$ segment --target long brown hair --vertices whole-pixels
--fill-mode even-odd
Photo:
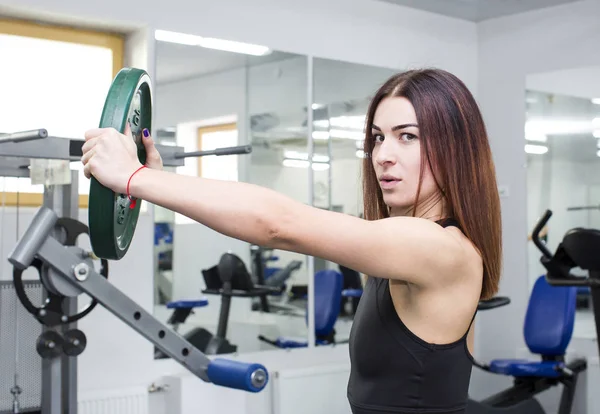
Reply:
[[[419,126],[421,149],[421,161],[419,182],[413,215],[418,205],[424,171],[428,163],[437,185],[447,204],[448,214],[458,222],[462,231],[478,249],[483,261],[484,274],[481,298],[486,299],[497,293],[501,270],[502,255],[501,212],[494,165],[484,122],[476,101],[464,83],[454,75],[439,69],[409,70],[391,77],[379,88],[371,102],[366,119],[366,132],[364,144],[363,177],[364,214],[366,220],[376,220],[390,216],[370,158],[374,145],[371,133],[374,115],[379,104],[385,97],[403,97],[410,101],[414,108]]]

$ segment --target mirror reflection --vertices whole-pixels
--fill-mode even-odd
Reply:
[[[313,197],[315,205],[322,208],[358,217],[363,217],[362,176],[364,131],[369,102],[379,86],[397,71],[388,69],[327,59],[315,58],[314,63],[313,143],[314,149],[313,166],[318,165],[323,167],[313,169]],[[315,257],[315,271],[314,276],[315,296],[329,298],[322,301],[317,300],[315,304],[315,328],[323,334],[329,335],[328,340],[337,343],[342,343],[348,340],[352,321],[361,296],[364,276],[352,269]],[[326,325],[324,315],[334,311],[328,306],[337,307],[335,322],[331,328]],[[339,280],[334,294],[332,287],[331,279]]]
[[[547,272],[540,262],[541,252],[532,242],[531,233],[537,222],[548,208],[553,213],[548,223],[540,233],[540,238],[553,254],[568,231],[578,227],[600,229],[600,129],[600,90],[593,88],[600,68],[580,68],[559,72],[533,74],[527,77],[525,140],[525,150],[527,154],[528,218],[528,236],[529,281],[531,287],[540,276]],[[596,334],[589,287],[577,287],[577,310],[573,335],[576,338],[595,338]],[[587,276],[587,271],[576,268],[571,271],[572,275]]]
[[[279,191],[303,202],[308,201],[307,171],[297,170],[286,176],[286,168],[272,159],[289,150],[306,149],[308,142],[301,130],[306,104],[306,57],[276,51],[251,49],[234,52],[210,49],[161,41],[156,42],[155,108],[154,137],[162,145],[175,145],[194,155],[185,158],[185,165],[174,168],[177,173],[222,180],[253,182]],[[222,354],[272,349],[273,345],[259,338],[276,338],[281,335],[298,337],[306,342],[305,309],[301,307],[283,312],[268,306],[270,298],[276,301],[286,296],[289,280],[294,273],[304,267],[305,256],[274,252],[220,234],[180,215],[154,206],[155,233],[154,282],[156,316],[170,325],[206,354]],[[278,143],[275,129],[273,145],[259,145],[253,141],[253,133],[269,132],[278,122],[287,127],[297,127],[295,140]],[[252,153],[242,152],[215,155],[215,150],[241,146],[253,143]],[[297,283],[306,286],[306,276]],[[157,350],[155,357],[164,358]]]
[[[179,173],[218,179],[244,181],[275,190],[300,202],[362,218],[361,176],[365,117],[372,94],[395,70],[324,59],[314,59],[311,73],[308,57],[272,50],[260,56],[206,49],[158,41],[157,46],[155,137],[160,144],[181,146],[187,152],[202,152],[185,159],[185,165],[174,169]],[[155,312],[158,317],[172,325],[205,353],[216,354],[306,347],[308,339],[307,312],[309,286],[313,284],[315,292],[315,337],[318,347],[347,342],[354,313],[361,297],[364,276],[355,271],[316,257],[313,272],[305,255],[250,244],[226,237],[179,215],[155,206]],[[221,156],[212,155],[212,150],[250,144],[252,152]],[[313,103],[307,105],[310,81],[313,88]],[[312,140],[308,140],[312,115]]]

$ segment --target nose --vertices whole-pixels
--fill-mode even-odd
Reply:
[[[376,147],[374,156],[377,163],[382,166],[389,165],[394,165],[397,161],[397,151],[394,149],[393,140],[386,137],[386,139]]]

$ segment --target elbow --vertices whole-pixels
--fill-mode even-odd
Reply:
[[[290,225],[293,221],[289,216],[289,214],[272,214],[263,224],[263,246],[275,249],[288,250],[292,250],[293,242],[290,236],[291,232]]]
[[[282,240],[282,234],[281,229],[278,223],[273,220],[266,223],[265,227],[263,243],[262,245],[268,248],[279,249],[281,248]]]

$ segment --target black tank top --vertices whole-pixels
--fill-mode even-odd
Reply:
[[[462,337],[454,343],[438,345],[425,342],[407,328],[398,315],[393,304],[387,279],[369,276],[354,317],[349,340],[349,346],[351,369],[347,390],[347,394],[353,414],[464,414],[466,405],[473,360],[467,346],[467,337],[470,326]],[[458,225],[452,219],[438,222],[441,226]]]

